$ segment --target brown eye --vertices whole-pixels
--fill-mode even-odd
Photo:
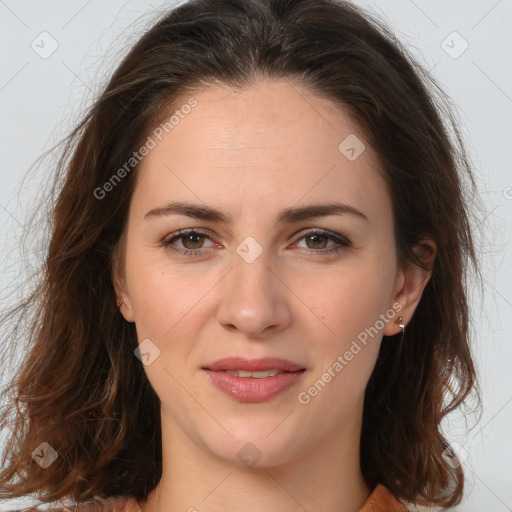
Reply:
[[[305,237],[308,248],[315,249],[324,249],[327,244],[327,237],[323,235],[317,234],[316,234]],[[321,239],[325,239],[323,244]],[[312,244],[311,246],[309,243],[310,241]]]
[[[201,247],[204,242],[205,236],[197,233],[193,233],[191,234],[182,235],[178,237],[182,242],[183,246],[187,249],[197,249]]]
[[[175,252],[188,255],[198,255],[208,249],[212,248],[214,244],[210,243],[210,245],[205,246],[205,241],[211,240],[208,234],[193,230],[188,231],[183,231],[179,232],[162,242],[162,245],[166,248]]]
[[[304,239],[305,243],[305,247],[301,246],[307,249],[314,253],[325,254],[335,253],[351,246],[350,242],[345,238],[340,235],[323,230],[315,229],[304,233],[298,238],[296,243],[301,243]],[[329,246],[329,242],[332,242]]]

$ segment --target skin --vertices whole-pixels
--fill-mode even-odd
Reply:
[[[383,333],[391,336],[402,329],[392,320],[307,404],[299,403],[297,394],[311,387],[365,329],[374,325],[380,316],[399,302],[405,324],[409,322],[431,273],[414,266],[397,268],[391,197],[380,173],[379,161],[369,144],[356,160],[350,162],[337,147],[351,133],[364,140],[361,131],[339,107],[295,82],[262,80],[238,93],[224,86],[211,86],[194,95],[198,105],[142,160],[129,212],[122,266],[115,279],[116,294],[125,301],[120,310],[128,322],[135,322],[139,343],[148,338],[161,352],[144,370],[161,403],[163,458],[163,475],[159,484],[140,505],[144,512],[171,510],[226,511],[238,512],[323,510],[327,512],[357,512],[371,493],[360,472],[359,447],[364,391],[374,367]],[[201,366],[227,356],[263,357],[274,356],[292,360],[307,369],[300,383],[268,401],[254,404],[240,403],[213,387]],[[309,218],[291,224],[275,222],[281,209],[336,201],[346,203],[363,213],[368,220],[349,214]],[[144,218],[147,212],[178,200],[215,208],[232,217],[228,225],[174,214]],[[208,233],[193,240],[185,236],[174,240],[175,249],[200,249],[199,256],[180,255],[161,245],[179,230],[192,228]],[[247,236],[253,237],[264,251],[250,264],[235,251]],[[236,454],[248,441],[256,447],[261,457],[255,466],[245,467]],[[348,248],[329,238],[300,235],[318,227],[350,240]],[[340,246],[341,251],[326,255],[325,250]],[[426,241],[433,254],[435,245]]]

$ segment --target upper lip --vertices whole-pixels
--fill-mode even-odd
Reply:
[[[274,369],[276,370],[292,372],[304,370],[304,367],[284,359],[272,357],[268,357],[256,359],[248,359],[241,357],[230,357],[215,361],[202,367],[204,369],[216,371],[230,370],[231,371],[237,370],[246,371],[262,371]]]

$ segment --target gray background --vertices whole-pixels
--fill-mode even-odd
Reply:
[[[512,0],[453,1],[399,0],[377,1],[361,0],[356,3],[380,15],[439,81],[457,106],[467,147],[475,167],[485,210],[481,215],[481,234],[478,244],[485,281],[483,296],[473,286],[473,332],[484,400],[483,416],[477,427],[468,430],[475,422],[470,418],[467,426],[461,414],[453,414],[443,424],[443,429],[451,441],[469,454],[463,464],[468,480],[464,502],[453,510],[460,512],[512,512],[512,346],[510,333],[512,326],[511,236],[512,206],[511,140],[512,100]],[[2,157],[0,176],[0,293],[3,307],[15,299],[18,282],[37,263],[44,234],[36,232],[29,236],[31,244],[27,254],[21,254],[19,240],[29,211],[48,178],[52,158],[21,182],[30,166],[65,135],[105,82],[108,74],[161,8],[171,6],[174,2],[55,0],[41,2],[22,0],[0,0],[0,114],[0,153]],[[0,510],[9,510],[31,502],[28,498],[23,501],[0,505]]]

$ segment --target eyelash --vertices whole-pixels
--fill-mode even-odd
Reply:
[[[340,236],[328,231],[317,228],[303,233],[296,239],[295,243],[309,236],[320,235],[338,243],[340,246],[326,250],[305,249],[313,253],[328,254],[337,253],[350,246],[350,242],[346,239]],[[182,230],[172,235],[161,243],[166,249],[184,256],[197,256],[205,250],[203,249],[180,249],[172,246],[172,243],[176,240],[186,235],[202,235],[210,238],[209,233],[194,229]]]

